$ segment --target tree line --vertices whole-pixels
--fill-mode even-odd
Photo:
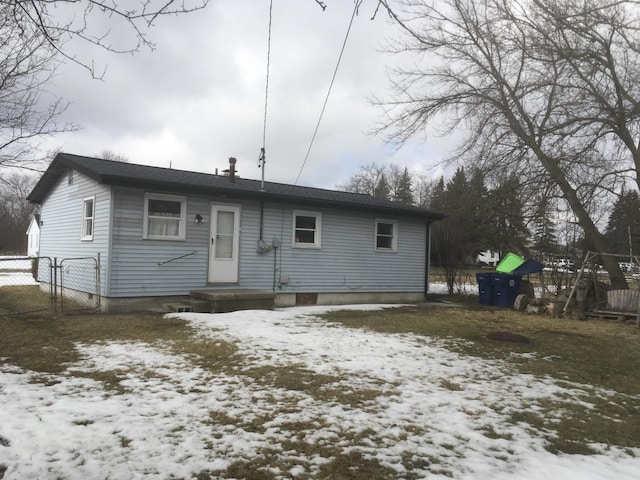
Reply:
[[[480,252],[493,251],[502,257],[509,251],[545,262],[560,257],[578,260],[584,250],[595,250],[570,210],[564,209],[562,199],[554,196],[552,190],[540,188],[515,175],[489,175],[479,168],[459,167],[449,179],[442,177],[434,179],[419,173],[410,173],[408,169],[395,165],[383,166],[374,163],[360,168],[347,183],[337,186],[342,190],[367,194],[404,204],[427,208],[447,214],[445,219],[432,225],[431,259],[434,264],[442,266],[451,292],[461,269],[475,262]],[[623,190],[616,195],[612,194],[599,213],[609,221],[601,222],[602,235],[611,247],[606,253],[632,254],[634,244],[640,254],[640,196],[636,189]]]
[[[35,207],[28,202],[27,197],[35,183],[35,178],[23,172],[14,172],[0,178],[0,227],[2,231],[0,235],[0,255],[22,255],[26,254],[27,239],[26,232]]]

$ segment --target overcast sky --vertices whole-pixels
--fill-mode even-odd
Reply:
[[[78,46],[77,53],[108,69],[103,81],[93,79],[78,66],[66,64],[60,71],[51,90],[71,102],[64,119],[83,127],[78,131],[52,137],[43,147],[83,155],[100,155],[105,149],[129,158],[130,162],[213,173],[228,167],[228,157],[237,157],[239,174],[246,178],[261,178],[257,161],[263,138],[269,0],[214,0],[204,11],[161,19],[149,33],[157,48],[153,52],[143,51],[135,55],[118,55]],[[369,133],[382,111],[370,104],[371,96],[384,96],[388,90],[388,69],[405,60],[382,52],[387,39],[399,33],[383,12],[371,20],[377,2],[365,0],[356,16],[320,128],[298,184],[331,189],[347,181],[362,165],[390,163],[435,175],[441,173],[437,165],[449,152],[453,141],[429,135],[397,150]],[[294,184],[303,164],[334,70],[355,4],[349,0],[328,0],[324,13],[314,0],[273,0],[270,76],[266,130],[267,180]]]

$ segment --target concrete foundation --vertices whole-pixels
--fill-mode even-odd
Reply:
[[[109,297],[102,297],[101,306],[101,310],[106,313],[127,313],[131,312],[155,310],[159,311],[170,311],[164,306],[168,304],[186,304],[191,298],[187,295],[182,296],[143,297],[125,297],[121,298]]]
[[[199,300],[206,301],[209,303],[211,313],[219,313],[243,310],[274,310],[274,304],[275,294],[269,291],[265,291],[244,289],[236,289],[232,290],[203,290],[190,292],[191,297]]]
[[[317,293],[317,305],[337,305],[360,304],[409,303],[419,303],[424,301],[425,297],[423,293],[407,292],[384,292],[352,293]],[[310,305],[305,300],[313,297],[309,295],[301,296],[301,294],[291,293],[278,293],[275,300],[275,306],[281,308],[299,305]]]
[[[298,305],[327,305],[417,303],[424,302],[424,293],[408,292],[330,293],[278,293],[254,291],[259,296],[250,301],[241,299],[236,290],[222,291],[203,290],[209,294],[214,292],[217,296],[213,304],[203,307],[203,302],[211,302],[212,299],[203,298],[197,294],[178,296],[146,297],[128,297],[124,298],[102,297],[101,302],[103,312],[110,313],[123,313],[149,310],[170,311],[164,307],[169,304],[194,305],[193,312],[218,312],[251,309],[267,309],[291,307]]]

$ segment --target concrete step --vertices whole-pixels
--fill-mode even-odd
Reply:
[[[192,305],[185,303],[168,303],[163,305],[166,311],[171,312],[190,312],[194,311]]]
[[[211,313],[211,307],[209,302],[205,300],[200,300],[192,298],[188,298],[177,302],[164,303],[162,307],[153,309],[151,310],[160,313],[189,312],[207,313]]]
[[[207,301],[210,308],[210,313],[220,313],[241,310],[273,310],[275,305],[275,293],[269,291],[245,289],[230,289],[226,290],[195,290],[190,292],[190,296],[195,299],[200,300]]]

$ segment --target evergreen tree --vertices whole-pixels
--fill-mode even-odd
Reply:
[[[444,252],[446,245],[440,245],[446,241],[444,237],[443,231],[445,228],[444,223],[449,221],[452,213],[447,209],[447,217],[440,222],[437,222],[432,225],[431,242],[431,258],[433,263],[440,265],[444,264]],[[445,178],[441,176],[436,183],[432,191],[429,205],[432,210],[444,212],[445,211],[444,207],[447,201],[446,196],[446,189],[444,179]]]
[[[429,203],[432,209],[437,211],[441,211],[444,204],[444,197],[445,187],[444,178],[442,175],[436,182],[431,192]]]
[[[469,211],[473,233],[470,243],[469,261],[473,262],[479,253],[483,251],[491,248],[491,240],[494,236],[494,226],[492,222],[492,213],[489,207],[489,193],[486,186],[484,173],[478,168],[474,168],[468,183],[468,188],[464,195],[465,201],[465,206]]]
[[[628,254],[631,250],[634,253],[640,253],[640,197],[637,191],[634,190],[629,192],[622,192],[615,203],[609,219],[605,234],[610,244],[613,251],[609,253]],[[631,246],[629,241],[631,236]]]
[[[532,243],[532,248],[537,254],[539,258],[543,260],[548,256],[554,256],[558,250],[558,240],[556,232],[556,225],[552,215],[551,201],[544,197],[539,203],[532,219],[533,230]]]
[[[403,172],[399,179],[394,199],[395,201],[404,205],[413,205],[414,203],[412,184],[412,181],[407,168],[405,167]]]
[[[390,188],[385,176],[383,172],[379,178],[378,182],[374,189],[373,196],[384,199],[390,199]]]
[[[501,257],[511,251],[522,254],[526,252],[529,233],[524,220],[524,204],[519,193],[521,189],[519,179],[515,177],[509,177],[488,193],[487,210],[490,216],[488,229],[490,233],[488,240],[489,249],[498,253]]]
[[[446,282],[450,294],[454,293],[460,271],[469,261],[473,253],[474,245],[474,235],[473,222],[474,210],[470,208],[472,197],[464,169],[460,167],[446,185],[442,178],[434,188],[434,196],[432,204],[432,209],[439,209],[447,214],[446,218],[434,224],[432,232],[432,253],[434,262],[440,264],[443,268]]]

